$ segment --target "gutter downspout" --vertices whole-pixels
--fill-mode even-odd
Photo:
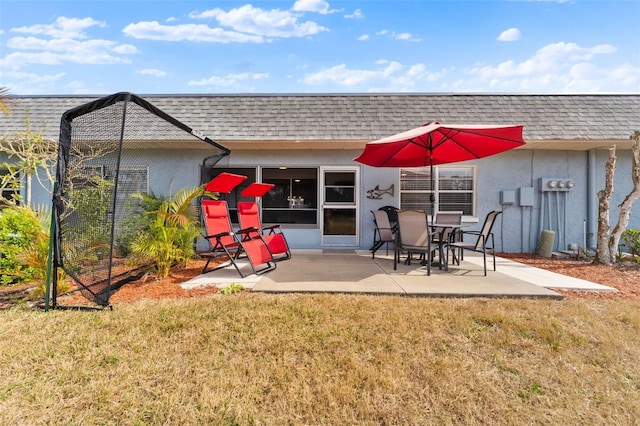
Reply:
[[[587,223],[586,230],[587,234],[586,237],[587,247],[584,248],[595,250],[596,244],[595,238],[597,231],[597,201],[596,182],[595,159],[596,149],[591,149],[587,151],[587,189],[586,193],[587,199]]]

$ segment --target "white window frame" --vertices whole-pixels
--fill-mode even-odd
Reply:
[[[122,175],[130,172],[134,172],[139,175],[144,174],[144,179],[136,180],[135,184],[140,184],[139,187],[130,189],[123,186],[122,181],[118,187],[116,201],[116,209],[118,212],[116,219],[118,222],[122,221],[127,213],[125,208],[132,199],[132,194],[137,193],[142,193],[149,194],[149,167],[141,165],[137,166],[128,166],[121,166],[119,172],[121,182],[123,178]],[[104,173],[110,174],[111,173],[115,173],[115,171],[105,167]]]
[[[319,183],[320,199],[319,214],[320,218],[319,227],[321,231],[321,245],[326,246],[358,246],[360,241],[360,219],[359,215],[360,185],[360,168],[356,166],[321,166],[319,172]],[[325,174],[333,172],[345,172],[354,174],[354,197],[353,202],[330,202],[325,199],[326,192]],[[355,211],[355,235],[338,236],[330,235],[324,235],[324,212],[325,208],[336,209],[351,209]]]
[[[471,192],[472,205],[471,208],[471,214],[465,214],[463,217],[471,220],[476,219],[477,213],[477,170],[476,166],[467,166],[444,165],[433,167],[434,179],[434,186],[433,191],[435,195],[434,208],[435,212],[439,211],[440,199],[440,194],[456,192],[451,190],[440,190],[440,172],[449,169],[467,169],[471,171],[471,176],[473,180],[472,185],[472,189],[463,192]],[[419,168],[403,168],[399,170],[400,205],[403,209],[403,194],[407,193],[422,194],[426,195],[427,202],[423,209],[427,212],[430,208],[430,196],[432,191],[425,186],[425,189],[410,189],[412,190],[403,189],[402,180],[402,175],[403,171],[415,171],[430,172],[430,167],[423,167]]]

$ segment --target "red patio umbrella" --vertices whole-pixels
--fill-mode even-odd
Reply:
[[[367,143],[363,152],[354,160],[361,163],[376,167],[418,167],[431,166],[431,187],[433,190],[433,165],[452,163],[486,157],[524,145],[522,125],[501,126],[489,125],[446,125],[434,122],[404,132]],[[434,198],[432,193],[431,202],[433,215]]]

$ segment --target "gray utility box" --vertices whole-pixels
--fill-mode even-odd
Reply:
[[[500,191],[500,204],[505,205],[510,205],[515,203],[515,191],[513,190],[504,190]]]
[[[519,205],[522,207],[534,207],[534,194],[535,192],[533,187],[522,187],[518,189],[519,195]]]

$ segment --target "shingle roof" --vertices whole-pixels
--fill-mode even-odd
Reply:
[[[283,94],[211,95],[139,95],[155,106],[216,141],[234,140],[238,141],[303,140],[365,141],[377,139],[433,121],[452,124],[524,124],[524,140],[627,140],[633,131],[640,128],[640,94],[537,95],[518,94]],[[0,118],[0,135],[7,135],[16,130],[24,130],[24,111],[28,109],[32,127],[38,129],[46,122],[44,137],[58,139],[59,120],[65,111],[96,99],[100,96],[16,96],[9,99],[12,115]]]

